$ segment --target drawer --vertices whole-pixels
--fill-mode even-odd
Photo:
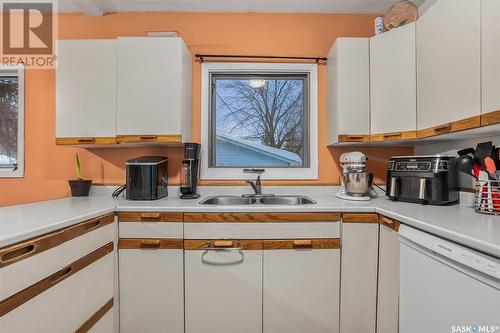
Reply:
[[[196,223],[184,223],[184,239],[219,239],[223,238],[246,239],[273,239],[306,238],[340,238],[340,222],[301,222],[259,223],[250,222],[236,223]]]
[[[36,239],[20,243],[21,248],[28,246],[37,240],[43,238],[51,238],[50,242],[58,242],[68,238],[67,234],[72,230],[84,227],[85,231],[92,230],[78,237],[66,241],[59,245],[42,252],[33,255],[0,268],[0,301],[56,272],[67,265],[87,254],[114,240],[116,227],[113,215],[105,225],[96,229],[95,221],[91,220]]]
[[[85,323],[105,304],[113,298],[114,284],[114,255],[112,243],[86,256],[87,261],[73,263],[70,270],[65,270],[49,278],[45,284],[46,288],[40,288],[42,292],[22,303],[27,297],[23,297],[12,302],[19,305],[0,317],[0,331],[5,333],[18,332],[45,332],[49,333],[62,332],[73,332]],[[5,302],[0,308],[5,312]],[[36,294],[37,288],[31,291]]]
[[[169,213],[141,212],[122,212],[118,214],[119,224],[119,238],[183,238],[183,213]]]

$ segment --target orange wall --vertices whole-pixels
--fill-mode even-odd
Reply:
[[[88,17],[78,14],[62,14],[59,20],[60,39],[111,38],[119,36],[144,36],[145,31],[179,31],[192,53],[250,54],[298,56],[325,56],[338,36],[371,36],[374,30],[373,15],[327,14],[267,14],[245,13],[121,13],[105,15],[101,17]],[[74,177],[74,152],[80,153],[84,177],[92,179],[98,183],[124,183],[124,163],[127,159],[146,154],[166,154],[169,158],[169,172],[171,184],[178,183],[182,148],[133,149],[129,148],[97,149],[87,150],[54,145],[55,127],[55,71],[43,70],[28,70],[26,74],[25,115],[25,179],[0,179],[0,206],[64,197],[70,195],[66,180]],[[319,180],[301,183],[314,184],[338,184],[340,171],[337,161],[340,153],[354,148],[326,148],[326,66],[319,66],[318,75],[319,85]],[[359,149],[370,157],[368,165],[378,181],[385,181],[386,160],[392,155],[413,153],[411,148],[373,148]],[[195,142],[200,140],[200,63],[193,62],[193,133]]]

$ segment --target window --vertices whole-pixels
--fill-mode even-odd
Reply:
[[[0,177],[23,177],[24,171],[24,83],[23,68],[15,66],[0,66]]]
[[[234,179],[243,178],[243,168],[265,168],[266,172],[263,177],[269,179],[317,179],[317,124],[316,65],[303,64],[204,63],[203,75],[202,102],[204,107],[202,113],[202,179]]]

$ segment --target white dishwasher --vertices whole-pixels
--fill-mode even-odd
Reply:
[[[400,230],[400,296],[399,333],[419,333],[426,332],[430,333],[469,332],[500,332],[500,260],[486,255],[402,224]]]

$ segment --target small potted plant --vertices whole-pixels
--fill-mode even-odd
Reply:
[[[92,180],[86,180],[81,177],[81,170],[80,161],[78,153],[76,153],[76,171],[77,179],[73,180],[68,180],[68,181],[71,191],[72,196],[77,197],[82,197],[87,196],[89,195],[90,187],[91,189]]]

